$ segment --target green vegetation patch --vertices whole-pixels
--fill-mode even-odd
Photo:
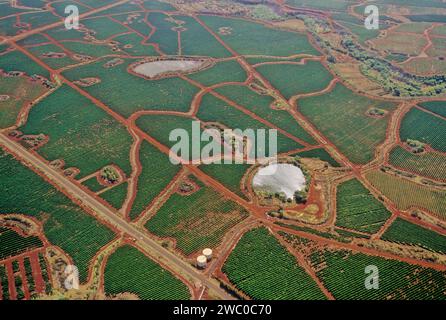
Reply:
[[[276,88],[288,99],[295,95],[304,94],[321,91],[327,87],[332,79],[333,78],[329,71],[318,61],[307,61],[304,65],[288,64],[272,64],[262,65],[256,68],[264,77],[270,81],[272,85]]]
[[[446,153],[446,122],[445,120],[415,108],[412,108],[405,116],[401,124],[400,131],[400,137],[402,141],[406,141],[408,139],[412,139],[420,141],[430,145],[430,146],[435,149]]]
[[[397,218],[385,232],[381,238],[385,240],[406,244],[413,245],[417,245],[432,251],[435,251],[441,253],[446,253],[446,237],[435,232],[412,223],[408,221],[401,218]]]
[[[109,257],[105,268],[104,277],[104,290],[107,295],[116,295],[122,293],[129,293],[136,294],[141,300],[184,300],[190,298],[190,293],[186,285],[172,275],[173,274],[166,270],[149,258],[135,248],[128,245],[119,248]]]
[[[129,183],[125,182],[113,187],[113,188],[106,191],[100,195],[100,196],[116,209],[120,209],[122,206],[126,198],[127,192],[128,184]]]
[[[372,233],[377,232],[380,228],[391,215],[384,205],[376,199],[374,197],[358,180],[354,179],[338,184],[336,197],[337,201],[336,206],[337,211],[336,220],[336,225],[338,226],[368,233]]]
[[[341,165],[335,160],[333,158],[326,150],[322,148],[317,148],[319,149],[313,149],[311,150],[298,153],[295,155],[304,158],[315,158],[326,162],[332,166],[333,167],[341,167]]]
[[[188,77],[206,86],[211,86],[219,83],[228,82],[243,82],[246,80],[247,76],[246,72],[240,65],[236,60],[231,60],[218,63],[213,67],[200,72],[188,75]]]
[[[276,29],[270,28],[261,24],[237,19],[233,19],[214,16],[200,16],[199,18],[205,22],[214,32],[234,50],[239,54],[248,55],[264,55],[287,56],[298,54],[302,54],[319,55],[319,52],[313,48],[305,35]]]
[[[67,86],[63,86],[33,107],[29,115],[27,124],[20,128],[25,134],[38,134],[43,133],[49,136],[49,141],[37,151],[48,160],[64,159],[67,168],[73,166],[80,169],[79,177],[88,175],[110,164],[118,165],[128,176],[131,171],[129,156],[132,138],[123,125],[119,123],[100,108],[93,105],[91,101],[77,93],[74,89]]]
[[[44,233],[51,244],[61,247],[73,260],[74,264],[78,267],[81,281],[85,281],[87,276],[89,263],[100,248],[112,240],[115,234],[72,202],[64,195],[58,191],[33,172],[22,165],[11,156],[2,152],[0,158],[0,189],[4,191],[0,201],[0,214],[20,213],[34,217],[40,220],[43,224]]]
[[[0,248],[0,260],[34,249],[42,246],[41,240],[36,236],[29,236],[25,237],[21,235],[15,231],[11,229],[4,229],[0,227],[0,243],[2,244]]]
[[[235,248],[231,253],[225,263],[222,270],[236,287],[253,299],[278,300],[285,299],[289,300],[316,299],[325,299],[325,297],[311,277],[298,264],[295,257],[284,248],[274,236],[270,234],[266,228],[259,228],[247,232],[240,240]]]
[[[0,68],[6,72],[13,71],[20,71],[25,72],[28,76],[37,75],[45,76],[48,80],[50,77],[49,72],[45,69],[32,60],[20,51],[11,51],[6,54],[2,55],[0,61]]]
[[[130,219],[135,219],[150,203],[168,184],[178,172],[182,168],[178,165],[173,165],[170,161],[168,156],[164,154],[146,141],[141,144],[140,151],[140,159],[142,170],[138,179],[137,192],[130,214]]]
[[[388,115],[381,118],[373,118],[366,115],[366,111],[372,107],[391,111],[395,106],[393,103],[374,100],[355,94],[340,84],[337,84],[333,90],[329,93],[319,96],[304,98],[299,101],[299,110],[328,138],[353,162],[363,164],[373,160],[375,149],[385,138],[388,121]]]
[[[189,195],[182,195],[175,192],[150,220],[146,223],[145,227],[151,232],[160,237],[170,237],[176,239],[176,248],[188,255],[207,247],[213,248],[217,247],[228,230],[240,222],[248,216],[248,212],[236,203],[222,197],[219,193],[192,177],[188,177],[199,186],[199,190]]]

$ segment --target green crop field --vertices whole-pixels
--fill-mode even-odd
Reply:
[[[246,72],[240,65],[236,60],[231,60],[218,63],[214,66],[210,68],[200,72],[188,75],[189,78],[198,82],[206,86],[210,86],[221,83],[226,82],[243,82],[246,80],[247,76]]]
[[[327,69],[318,61],[307,61],[304,65],[288,64],[268,64],[259,66],[256,68],[275,88],[279,90],[284,97],[288,99],[295,95],[302,94],[306,94],[323,90],[328,86],[333,77]]]
[[[102,185],[98,182],[97,177],[93,176],[95,177],[90,178],[82,183],[85,186],[89,189],[94,192],[97,192],[105,188],[106,187]]]
[[[442,119],[418,109],[412,108],[405,116],[401,124],[400,131],[400,137],[402,141],[406,141],[408,139],[414,139],[428,144],[433,148],[439,151],[446,152],[446,121]]]
[[[442,180],[446,180],[446,157],[439,153],[430,152],[421,154],[414,154],[399,146],[391,151],[389,155],[389,162],[393,165],[408,171],[413,172],[418,174],[429,178]]]
[[[433,101],[429,102],[421,103],[420,106],[421,107],[438,115],[444,117],[446,117],[446,102],[442,101]]]
[[[250,22],[237,19],[231,19],[214,16],[200,16],[199,18],[208,26],[224,41],[234,50],[239,54],[248,55],[263,55],[288,56],[298,54],[320,55],[318,51],[312,47],[305,35],[291,32],[278,30],[270,28],[258,23]],[[230,34],[226,35],[219,34],[219,29],[223,27],[230,28]]]
[[[51,44],[46,44],[44,45],[36,46],[28,48],[28,49],[32,54],[40,59],[50,67],[53,69],[57,69],[78,63],[78,61],[76,61],[67,56],[62,58],[53,58],[45,57],[44,54],[53,53],[63,53],[63,50],[59,47],[55,45]]]
[[[204,164],[199,167],[202,171],[217,180],[221,183],[227,188],[241,197],[246,199],[245,195],[240,188],[240,184],[243,177],[251,165],[247,164],[237,164],[227,164],[223,165],[217,164]]]
[[[253,299],[272,300],[276,300],[285,299],[289,300],[300,299],[325,299],[325,297],[311,277],[298,264],[295,257],[288,252],[266,228],[259,228],[247,232],[240,240],[235,248],[231,253],[225,263],[222,270],[236,287]]]
[[[0,242],[2,245],[0,248],[0,260],[16,255],[20,254],[23,252],[38,248],[42,246],[42,241],[36,236],[28,236],[26,237],[22,236],[13,230],[11,229],[0,227]]]
[[[26,77],[6,77],[0,76],[0,95],[9,95],[9,99],[5,101],[0,101],[0,108],[1,112],[0,123],[0,128],[4,128],[9,127],[15,124],[20,111],[25,105],[25,101],[32,101],[47,91],[41,84],[31,82]]]
[[[6,153],[2,152],[0,158],[0,187],[3,192],[0,202],[0,214],[19,213],[35,217],[43,223],[44,234],[52,244],[58,246],[72,258],[79,270],[81,282],[86,280],[89,263],[99,249],[114,238],[114,233],[89,215],[37,175],[19,163]]]
[[[336,206],[337,211],[336,218],[336,225],[347,228],[368,233],[372,233],[377,232],[380,228],[390,216],[391,214],[382,203],[377,200],[358,180],[354,179],[338,184],[336,197],[337,201]]]
[[[416,266],[401,262],[344,250],[321,250],[313,253],[310,257],[313,267],[317,270],[317,275],[336,299],[368,299],[372,300],[377,299],[408,300],[417,299],[445,299],[444,289],[446,285],[446,277],[444,273],[431,269]],[[364,285],[366,278],[369,274],[365,274],[365,268],[370,265],[377,266],[379,273],[379,290],[367,290]]]
[[[130,214],[130,218],[135,219],[168,184],[176,174],[177,174],[181,167],[171,164],[167,155],[162,153],[149,143],[144,141],[141,146],[140,151],[140,159],[142,170],[138,180],[137,186],[138,190]]]
[[[97,18],[86,19],[82,19],[82,23],[86,28],[95,32],[94,37],[99,40],[105,40],[115,35],[129,31],[127,28],[116,22],[107,17],[95,17]]]
[[[48,160],[64,159],[67,168],[73,166],[80,169],[79,177],[85,176],[94,172],[107,165],[116,164],[129,176],[131,170],[129,155],[132,138],[125,128],[104,111],[69,87],[64,85],[32,108],[26,124],[20,128],[25,134],[38,134],[43,133],[49,136],[49,142],[39,149],[39,153]]]
[[[333,10],[346,11],[346,10],[348,6],[353,4],[351,0],[332,0],[328,1],[324,0],[287,0],[286,3],[292,6],[301,7],[311,8],[325,10]]]
[[[397,206],[401,210],[407,210],[413,207],[418,207],[430,211],[442,219],[446,218],[446,192],[433,189],[383,172],[375,170],[365,175],[372,185],[379,190]]]
[[[20,71],[25,72],[29,77],[35,74],[43,76],[49,79],[50,77],[48,71],[33,61],[29,59],[26,55],[18,51],[11,51],[1,56],[0,63],[0,69],[6,72],[13,71]]]
[[[381,238],[385,240],[406,244],[413,245],[417,245],[432,251],[434,251],[442,253],[446,253],[446,237],[439,234],[435,232],[412,223],[401,218],[397,218],[384,233]]]
[[[106,191],[100,195],[100,196],[116,209],[120,209],[125,199],[126,198],[128,185],[127,181],[116,186],[111,189]]]
[[[97,77],[101,79],[101,83],[85,88],[88,92],[105,103],[109,107],[126,117],[139,110],[148,110],[187,111],[198,89],[187,82],[177,77],[158,80],[147,80],[127,72],[128,65],[138,60],[130,59],[126,59],[124,63],[111,68],[104,68],[103,65],[108,60],[104,60],[83,66],[64,72],[64,75],[71,80],[78,80],[87,77]]]
[[[297,153],[295,156],[298,156],[302,158],[315,158],[326,162],[332,166],[333,167],[341,167],[341,165],[335,160],[334,160],[326,150],[322,148],[318,148],[320,149],[314,149]]]
[[[385,138],[388,119],[388,114],[383,118],[372,118],[366,115],[367,110],[373,107],[393,111],[394,104],[377,100],[372,100],[362,96],[357,95],[338,83],[332,92],[319,96],[304,98],[298,102],[298,110],[305,116],[328,138],[335,144],[337,148],[353,162],[363,164],[369,162],[373,158],[375,149]]]
[[[186,255],[189,255],[207,247],[215,248],[219,245],[223,237],[227,232],[231,228],[248,216],[247,211],[235,203],[222,197],[219,193],[190,176],[189,178],[197,184],[201,189],[189,195],[173,194],[154,216],[146,223],[145,227],[151,232],[158,236],[173,238],[176,240],[176,248]]]
[[[122,293],[129,293],[136,294],[140,299],[149,300],[158,300],[187,299],[191,298],[187,286],[169,272],[160,266],[135,248],[128,245],[119,248],[109,257],[105,268],[104,277],[104,290],[107,295],[116,295]]]

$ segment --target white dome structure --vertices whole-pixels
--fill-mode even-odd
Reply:
[[[202,255],[201,255],[199,256],[198,256],[196,260],[197,260],[197,266],[200,268],[206,268],[207,264],[207,260],[206,256]]]
[[[212,259],[212,255],[213,253],[212,249],[208,248],[205,248],[202,252],[202,254],[207,258],[207,262],[208,261]]]

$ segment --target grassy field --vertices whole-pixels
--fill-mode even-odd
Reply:
[[[26,77],[8,77],[0,76],[0,88],[1,86],[0,95],[9,95],[9,99],[5,101],[0,101],[0,108],[2,116],[0,118],[0,128],[4,128],[9,127],[15,124],[20,111],[27,102],[34,100],[41,95],[46,92],[45,87],[35,82],[30,82]]]
[[[216,33],[224,41],[234,50],[240,54],[249,55],[263,55],[286,56],[297,54],[304,54],[319,55],[318,51],[312,47],[305,35],[273,29],[257,23],[235,19],[231,19],[214,16],[200,16],[199,18]],[[226,27],[230,28],[231,33],[227,35],[219,34],[219,28]]]
[[[211,188],[206,186],[193,177],[188,177],[193,181],[201,188],[199,190],[189,195],[173,194],[151,219],[146,223],[145,227],[154,234],[161,237],[170,237],[176,239],[176,247],[187,256],[202,249],[208,247],[214,248],[218,246],[226,233],[231,228],[248,216],[247,211],[236,203],[224,198],[217,192]]]
[[[414,154],[399,146],[391,151],[389,155],[389,160],[390,164],[398,167],[418,174],[422,176],[434,179],[446,180],[446,157],[441,154],[432,152],[420,154]]]
[[[2,245],[0,249],[0,260],[6,259],[6,258],[17,255],[30,250],[41,247],[43,245],[41,240],[36,236],[30,236],[26,237],[22,236],[18,233],[11,229],[0,227],[0,241]]]
[[[93,177],[83,182],[82,184],[92,191],[95,192],[97,192],[105,188],[105,187],[98,182],[97,177]]]
[[[446,152],[446,141],[445,137],[446,129],[446,121],[435,116],[414,108],[409,111],[405,116],[401,124],[400,131],[400,137],[402,141],[406,141],[408,139],[414,139],[428,144],[433,148],[439,151]]]
[[[168,55],[174,55],[178,54],[178,39],[177,32],[171,29],[178,25],[166,20],[168,16],[162,13],[154,12],[149,14],[148,20],[156,29],[155,33],[151,36],[148,42],[151,43],[157,44],[162,52]]]
[[[381,238],[385,240],[406,244],[413,245],[417,245],[432,251],[434,251],[442,253],[446,253],[446,238],[443,236],[435,232],[412,223],[401,218],[397,218],[386,231]]]
[[[304,94],[321,91],[328,86],[333,77],[321,63],[317,61],[307,61],[306,65],[284,64],[262,65],[257,67],[257,71],[261,73],[264,77],[288,99],[295,95]]]
[[[216,91],[238,104],[278,127],[284,130],[298,138],[310,144],[315,144],[316,142],[297,122],[288,112],[281,110],[273,110],[270,106],[274,101],[273,97],[258,94],[245,86],[224,86],[226,87],[218,88]]]
[[[336,218],[336,225],[338,226],[368,233],[376,233],[390,216],[391,214],[382,203],[377,200],[358,180],[354,179],[338,184],[336,197],[337,201],[336,206],[337,211]]]
[[[52,244],[58,246],[70,256],[79,270],[81,281],[85,281],[90,261],[99,249],[115,237],[114,233],[89,215],[37,175],[22,165],[11,156],[2,152],[0,158],[0,189],[4,191],[0,201],[0,214],[19,213],[35,217],[42,222],[45,235]]]
[[[294,256],[290,254],[266,228],[259,228],[247,232],[240,240],[235,248],[231,253],[225,263],[222,270],[236,287],[253,299],[270,300],[278,300],[285,299],[289,300],[314,299],[325,299],[325,297],[311,277],[299,266]]]
[[[362,164],[369,162],[373,158],[375,149],[385,138],[386,130],[388,119],[388,114],[383,118],[371,118],[365,114],[369,108],[376,107],[390,111],[395,107],[392,103],[369,99],[355,94],[338,83],[332,92],[319,96],[304,98],[298,102],[298,109],[329,139],[334,143],[339,150],[349,158],[352,162]]]
[[[420,105],[421,107],[434,113],[441,116],[446,117],[446,102],[442,101],[432,101],[430,102],[421,103]]]
[[[446,192],[438,191],[422,185],[403,179],[394,176],[380,171],[372,171],[366,176],[369,181],[388,198],[401,210],[407,210],[414,206],[427,210],[435,214],[442,219],[446,219]]]
[[[104,68],[103,64],[108,60],[104,60],[79,67],[63,73],[71,80],[76,80],[87,77],[97,77],[101,79],[101,83],[85,88],[85,90],[125,117],[129,116],[136,111],[145,109],[150,110],[187,111],[194,96],[199,90],[184,80],[176,77],[150,81],[128,73],[127,68],[131,63],[137,61],[133,59],[127,59],[123,64],[110,68]]]
[[[135,219],[150,203],[168,184],[181,168],[180,166],[176,166],[170,163],[168,156],[162,153],[149,143],[144,141],[141,146],[140,151],[140,161],[142,166],[142,170],[138,180],[136,197],[130,213],[130,218]]]
[[[28,48],[29,51],[35,56],[40,59],[46,64],[53,69],[57,69],[78,63],[78,61],[76,61],[67,56],[62,58],[52,58],[46,57],[43,55],[52,52],[59,53],[63,53],[63,50],[59,47],[55,45],[51,44],[43,45]]]
[[[39,153],[48,160],[64,159],[67,168],[73,166],[80,169],[79,178],[92,173],[109,164],[117,164],[128,176],[131,171],[129,155],[132,138],[125,128],[104,111],[82,96],[73,89],[64,85],[31,109],[27,123],[19,129],[26,134],[38,134],[43,133],[49,135],[49,142],[39,149]]]
[[[287,0],[286,3],[292,6],[298,7],[302,7],[318,9],[323,10],[333,10],[346,11],[346,10],[348,6],[353,4],[351,0],[332,0],[328,1],[324,0]]]
[[[105,268],[104,277],[104,290],[107,295],[115,295],[126,292],[136,294],[141,300],[161,300],[190,299],[190,294],[186,285],[176,278],[170,272],[166,270],[135,248],[128,245],[126,245],[119,248],[109,257]]]
[[[115,35],[129,31],[127,28],[116,22],[107,17],[94,17],[96,18],[84,19],[83,18],[82,23],[86,28],[95,32],[94,37],[99,40],[106,40]]]
[[[427,41],[423,35],[415,34],[402,34],[395,32],[389,32],[386,37],[376,39],[372,40],[375,47],[379,50],[385,51],[393,53],[399,53],[411,55],[416,56],[420,54],[423,48],[427,43]]]

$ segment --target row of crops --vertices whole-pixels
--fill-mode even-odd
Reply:
[[[188,178],[199,186],[199,190],[189,195],[173,194],[151,219],[146,223],[145,227],[152,233],[161,237],[171,237],[175,239],[177,248],[187,255],[197,251],[206,247],[214,247],[218,246],[227,231],[248,216],[248,212],[243,208],[234,202],[223,198],[220,194],[211,188],[206,186],[192,176]]]
[[[325,299],[324,295],[313,280],[297,262],[295,257],[284,248],[278,241],[267,229],[262,227],[249,231],[242,237],[233,251],[232,251],[224,265],[222,270],[236,287],[253,299],[272,299],[276,300],[285,299]]]
[[[5,228],[0,228],[0,244],[1,242],[0,251],[0,260],[16,255],[29,250],[37,248],[42,246],[42,243],[39,237],[33,236],[24,237],[19,234],[15,231],[11,229]]]
[[[122,293],[131,293],[137,295],[140,299],[147,300],[164,300],[187,299],[191,297],[187,286],[169,272],[161,267],[135,248],[128,245],[119,248],[109,257],[105,267],[104,280],[104,290],[107,295],[116,295]]]
[[[34,298],[39,294],[44,293],[49,294],[51,291],[51,285],[48,274],[46,262],[41,252],[37,255],[23,257],[23,265],[22,267],[18,260],[13,260],[11,263],[11,276],[13,280],[12,282],[9,281],[8,274],[8,269],[5,264],[0,265],[0,274],[1,294],[2,300],[7,300],[14,299],[14,296],[11,296],[11,292],[15,291],[15,299],[20,300],[25,299],[25,291],[29,291],[29,298]],[[36,280],[34,276],[40,274],[45,285],[44,290],[40,291],[40,288],[36,288]],[[31,259],[35,259],[37,263],[37,269],[33,270]]]
[[[336,225],[338,226],[368,233],[372,233],[377,232],[380,228],[390,216],[391,214],[380,201],[374,198],[374,197],[367,188],[365,188],[356,178],[348,181],[344,182],[337,186],[336,201],[337,199],[336,206],[337,211],[336,220]]]
[[[0,201],[0,214],[19,213],[37,218],[42,222],[44,233],[50,243],[59,247],[63,250],[73,259],[74,263],[79,269],[81,282],[86,279],[89,263],[99,249],[113,239],[116,234],[88,214],[36,174],[22,165],[8,154],[0,152],[0,188],[3,192]]]
[[[429,250],[434,251],[441,253],[446,253],[446,237],[439,234],[435,232],[412,223],[401,218],[397,218],[386,231],[381,238],[385,240],[397,242],[405,244],[416,245],[420,246]]]

